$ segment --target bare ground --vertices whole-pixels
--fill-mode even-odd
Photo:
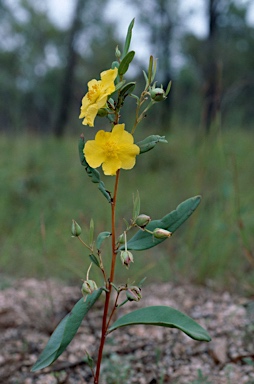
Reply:
[[[217,293],[207,288],[184,284],[180,285],[164,284],[163,285],[146,287],[142,290],[143,298],[140,303],[136,303],[123,307],[121,312],[141,306],[154,305],[168,305],[185,312],[208,330],[213,340],[209,343],[194,341],[178,330],[152,326],[148,327],[140,326],[122,328],[112,333],[108,339],[102,369],[101,384],[161,384],[165,383],[184,384],[254,384],[254,302],[228,293]],[[18,281],[0,292],[0,383],[11,384],[23,384],[92,383],[91,372],[84,360],[85,350],[96,357],[101,316],[102,302],[97,303],[87,316],[77,335],[67,349],[52,366],[39,372],[31,373],[30,370],[48,341],[50,335],[58,323],[80,298],[80,288],[66,287],[54,281],[40,281],[32,279]]]

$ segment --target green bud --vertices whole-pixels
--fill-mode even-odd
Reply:
[[[130,286],[126,291],[126,298],[130,301],[134,301],[139,302],[142,297],[141,293],[141,289],[139,287],[135,286]]]
[[[108,110],[105,108],[100,108],[97,113],[97,116],[102,117],[104,117],[108,115]]]
[[[83,296],[87,296],[85,295],[90,294],[94,291],[98,289],[97,285],[96,285],[95,281],[91,280],[87,280],[83,282],[81,290]]]
[[[124,233],[122,234],[118,237],[117,243],[118,242],[120,244],[124,244],[125,242],[125,237]]]
[[[143,228],[151,221],[151,218],[147,215],[143,214],[139,214],[141,215],[138,215],[135,221],[135,224],[140,227]]]
[[[127,251],[121,251],[120,256],[121,260],[123,265],[125,265],[127,269],[128,269],[131,262],[134,262],[134,259],[132,253],[130,251],[126,250]]]
[[[116,46],[115,55],[118,59],[119,58],[121,57],[121,52],[118,47],[119,46]]]
[[[114,69],[114,68],[118,68],[119,66],[119,62],[117,61],[113,61],[115,62],[112,62],[111,68]]]
[[[154,237],[159,239],[163,239],[171,237],[172,233],[173,232],[170,232],[164,229],[160,228],[156,228],[155,230],[154,228],[153,235]]]
[[[72,220],[72,224],[71,231],[73,237],[79,237],[81,233],[81,228],[75,220]]]
[[[150,92],[150,95],[152,99],[153,100],[157,102],[164,101],[166,99],[166,95],[164,90],[162,89],[164,88],[152,88]]]

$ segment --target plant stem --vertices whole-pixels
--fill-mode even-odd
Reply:
[[[108,291],[106,294],[102,323],[101,332],[101,337],[99,349],[98,354],[96,372],[94,378],[94,384],[99,384],[99,380],[100,370],[102,358],[103,350],[105,342],[107,330],[109,323],[107,323],[107,319],[112,288],[111,281],[112,283],[114,279],[115,265],[117,252],[116,248],[116,244],[115,237],[116,239],[115,228],[115,215],[116,201],[120,170],[118,170],[116,176],[113,198],[111,204],[111,224],[112,230],[111,228],[112,237],[111,235],[112,243],[112,253],[111,266],[110,277],[106,283],[106,287]]]

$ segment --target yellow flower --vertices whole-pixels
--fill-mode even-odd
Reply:
[[[134,142],[133,136],[128,132],[124,130],[125,126],[124,124],[118,124],[113,127],[112,132],[106,132],[102,130],[98,131],[94,140],[87,141],[83,150],[87,163],[93,168],[98,168],[102,163],[102,168],[105,175],[115,175],[117,170],[121,168],[126,169],[132,169],[134,166],[136,161],[136,157],[140,152],[140,148],[132,142]]]
[[[88,90],[87,94],[83,97],[81,109],[80,113],[79,118],[84,118],[82,124],[91,126],[92,128],[94,125],[94,120],[97,114],[99,109],[104,107],[107,101],[108,96],[114,92],[115,88],[114,81],[117,76],[118,70],[115,68],[104,71],[100,74],[101,80],[96,80],[94,79],[88,82]]]

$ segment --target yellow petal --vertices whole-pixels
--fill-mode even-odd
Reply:
[[[100,166],[105,160],[105,155],[103,149],[99,146],[98,145],[95,140],[90,140],[86,142],[86,143],[83,151],[87,162],[92,168],[96,168]]]
[[[118,69],[116,68],[112,69],[111,69],[104,71],[100,74],[102,83],[104,88],[111,86],[114,82],[115,78],[117,77]]]
[[[92,128],[94,125],[94,120],[98,112],[98,109],[96,104],[95,104],[88,106],[86,113],[86,117],[82,123],[82,124],[91,126]]]
[[[105,161],[102,166],[103,171],[105,175],[109,175],[111,176],[115,175],[117,170],[121,168],[121,161],[118,159],[110,159],[106,161]]]

